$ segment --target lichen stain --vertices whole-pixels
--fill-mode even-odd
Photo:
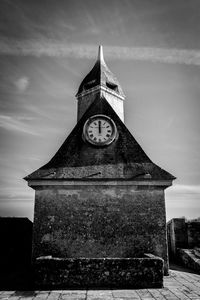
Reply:
[[[43,236],[41,241],[42,243],[51,241],[52,237],[51,238],[51,234],[48,233],[44,235]]]

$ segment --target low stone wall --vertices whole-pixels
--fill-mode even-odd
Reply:
[[[149,257],[148,256],[141,258],[74,258],[64,259],[47,257],[47,258],[42,257],[37,259],[34,264],[35,284],[37,288],[115,288],[159,288],[163,287],[163,267],[164,263],[162,259],[157,257]]]
[[[200,273],[200,249],[177,249],[178,258],[181,263],[185,266],[196,271],[196,272]]]
[[[184,249],[190,249],[195,247],[199,247],[200,249],[200,222],[197,218],[197,220],[187,220],[184,218],[174,218],[167,222],[167,224],[168,247],[170,259],[175,259],[178,254],[177,252],[179,248]]]

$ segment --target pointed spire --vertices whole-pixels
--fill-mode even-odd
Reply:
[[[114,75],[109,69],[104,60],[103,49],[102,45],[99,45],[97,59],[95,64],[91,71],[89,72],[83,80],[80,86],[79,87],[78,92],[76,96],[83,92],[89,91],[91,89],[96,88],[94,87],[106,88],[106,89],[116,93],[117,96],[124,98],[124,94],[120,85],[117,79]]]
[[[104,60],[103,49],[102,45],[99,45],[98,50],[98,55],[95,64],[89,73],[85,77],[81,83],[79,87],[78,91],[76,95],[78,102],[78,112],[77,116],[78,120],[79,120],[91,104],[97,97],[101,98],[103,95],[117,113],[123,122],[124,120],[124,115],[123,100],[126,98],[119,83],[117,79],[114,75],[109,69]]]
[[[101,45],[99,45],[98,54],[98,56],[97,60],[101,63],[99,64],[104,64],[105,65],[104,57],[103,52],[103,46]]]

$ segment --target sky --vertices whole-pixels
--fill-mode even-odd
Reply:
[[[108,0],[0,0],[0,176],[0,216],[21,216],[33,219],[34,199],[34,192],[23,178],[49,161],[76,124],[77,101],[75,95],[82,80],[94,65],[97,55],[99,44],[103,45],[105,61],[110,69],[117,77],[126,96],[124,103],[125,115],[125,124],[152,161],[177,177],[172,186],[165,191],[167,219],[184,216],[189,219],[200,217],[200,88],[200,0]]]

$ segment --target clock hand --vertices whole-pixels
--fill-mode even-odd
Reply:
[[[101,121],[98,121],[99,129],[99,134],[101,134]]]

